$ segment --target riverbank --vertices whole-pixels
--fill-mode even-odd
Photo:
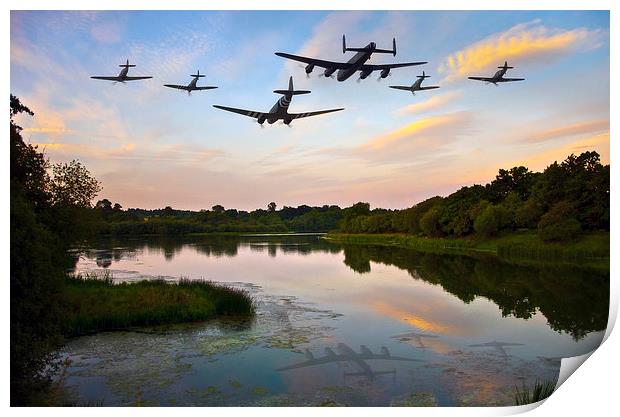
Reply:
[[[414,249],[422,252],[445,253],[486,253],[508,259],[516,259],[530,261],[573,263],[587,264],[593,266],[609,268],[610,236],[608,232],[590,233],[573,242],[565,243],[543,243],[534,232],[525,231],[506,234],[490,239],[427,238],[403,234],[356,234],[328,233],[324,239],[339,243],[380,245]]]
[[[218,285],[208,281],[198,281],[182,280],[177,283],[171,283],[161,280],[150,280],[128,283],[115,283],[109,278],[96,278],[79,276],[67,278],[64,290],[64,297],[66,305],[66,335],[70,337],[103,331],[120,330],[135,327],[201,321],[224,316],[251,317],[254,313],[253,301],[247,291]]]

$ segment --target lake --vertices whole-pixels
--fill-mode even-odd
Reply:
[[[437,255],[390,247],[330,243],[319,235],[250,235],[173,238],[105,239],[94,241],[76,252],[76,273],[110,274],[118,282],[158,278],[175,281],[181,278],[206,279],[245,289],[256,299],[257,313],[253,321],[224,320],[91,335],[70,340],[60,353],[71,361],[63,376],[67,399],[78,404],[189,406],[293,406],[334,405],[363,406],[423,406],[514,405],[515,387],[530,386],[539,381],[558,379],[560,358],[584,354],[600,345],[607,323],[609,296],[609,270],[583,268],[573,265],[547,265],[506,262],[492,256]]]

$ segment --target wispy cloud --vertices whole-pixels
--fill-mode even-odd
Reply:
[[[542,142],[555,139],[569,137],[586,134],[592,134],[609,131],[609,120],[595,120],[591,121],[587,121],[549,129],[542,130],[524,138],[520,141],[532,143]]]
[[[462,91],[457,90],[438,95],[434,95],[427,99],[426,100],[408,105],[397,110],[396,113],[400,115],[408,115],[429,112],[434,110],[443,108],[462,97]]]
[[[533,21],[516,25],[504,32],[493,34],[486,38],[449,55],[439,69],[440,72],[445,74],[445,81],[454,81],[472,75],[484,75],[505,60],[516,61],[520,64],[538,61],[542,64],[547,64],[549,60],[584,48],[595,48],[600,46],[601,31],[578,28],[572,30],[549,28],[542,25],[538,19]]]

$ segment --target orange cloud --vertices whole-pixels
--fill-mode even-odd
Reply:
[[[472,75],[485,75],[505,61],[516,61],[520,64],[527,62],[538,61],[546,64],[550,58],[571,52],[585,45],[597,47],[596,39],[600,34],[599,30],[591,31],[585,28],[577,28],[572,30],[552,29],[539,25],[539,20],[516,25],[504,32],[494,34],[448,56],[444,63],[440,66],[439,71],[446,74],[445,81],[452,81]]]
[[[461,97],[463,93],[460,91],[454,91],[446,93],[439,95],[435,95],[424,101],[418,103],[414,103],[404,107],[397,110],[397,114],[403,115],[421,113],[426,112],[437,109],[443,107]]]
[[[543,141],[582,134],[589,134],[598,133],[606,131],[609,131],[609,120],[605,119],[606,120],[597,120],[577,123],[570,125],[545,130],[534,134],[523,139],[524,142],[543,142]]]
[[[362,146],[363,149],[376,150],[382,149],[399,142],[418,136],[422,136],[426,133],[436,133],[440,132],[442,127],[449,127],[464,122],[467,115],[461,112],[427,118],[418,120],[405,126],[371,140]]]

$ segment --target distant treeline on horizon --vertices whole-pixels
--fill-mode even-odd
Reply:
[[[99,215],[99,233],[119,235],[204,233],[215,232],[281,232],[336,231],[344,233],[403,233],[431,237],[464,237],[472,235],[492,237],[503,231],[535,229],[544,241],[564,241],[574,239],[584,232],[609,230],[610,208],[610,165],[601,165],[598,152],[590,151],[576,156],[571,154],[561,163],[554,162],[542,172],[533,172],[523,166],[499,170],[495,180],[485,185],[465,186],[446,197],[435,196],[406,209],[371,209],[368,203],[360,202],[344,209],[336,205],[285,207],[278,210],[275,202],[270,203],[266,209],[257,209],[251,212],[215,205],[209,210],[177,210],[170,207],[152,210],[133,208],[126,210],[106,199],[100,200],[95,204],[95,210]]]

